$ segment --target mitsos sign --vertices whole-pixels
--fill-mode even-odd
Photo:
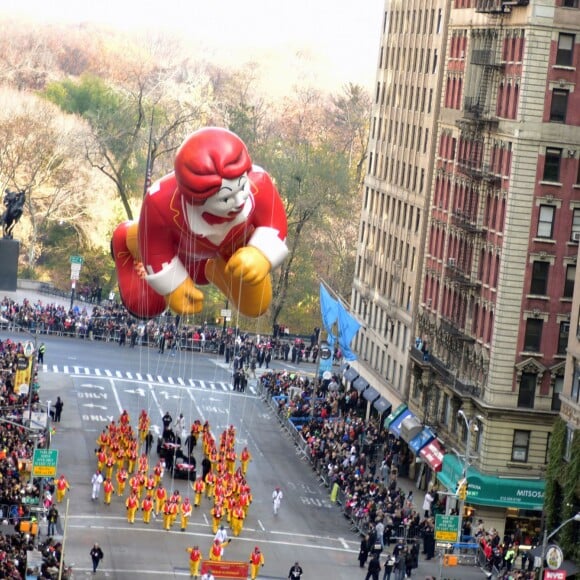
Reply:
[[[466,499],[470,504],[503,508],[515,508],[539,511],[543,509],[545,490],[545,481],[538,478],[514,478],[482,473],[472,466],[468,468],[467,473],[468,487]],[[455,489],[456,482],[460,479],[463,467],[459,459],[451,454],[446,454],[443,459],[443,467],[441,472],[436,476],[448,489]]]
[[[477,504],[501,507],[516,507],[523,509],[541,510],[544,498],[544,482],[536,480],[522,480],[489,476],[482,474],[469,474],[468,479],[468,487],[467,500]]]
[[[539,499],[544,499],[544,492],[540,490],[522,489],[521,489],[516,492],[516,496],[519,497]]]

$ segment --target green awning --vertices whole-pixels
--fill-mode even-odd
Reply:
[[[401,414],[407,410],[407,405],[403,403],[402,403],[388,415],[384,422],[384,427],[387,428],[389,427],[391,423],[395,421]]]
[[[468,488],[466,501],[470,504],[496,507],[525,509],[532,510],[543,510],[545,481],[538,479],[510,478],[483,474],[473,467],[469,467],[467,471]],[[463,468],[461,460],[454,455],[446,454],[443,460],[443,468],[437,475],[438,480],[450,491],[455,491],[457,483],[462,476]]]

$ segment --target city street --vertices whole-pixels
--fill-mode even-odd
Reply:
[[[358,567],[357,556],[360,538],[352,532],[339,507],[330,502],[328,489],[322,485],[311,467],[298,456],[292,443],[280,430],[278,420],[251,387],[244,394],[231,391],[231,372],[221,357],[196,353],[159,354],[153,349],[131,349],[111,343],[94,343],[59,337],[44,339],[47,349],[40,377],[42,401],[54,401],[59,394],[64,402],[62,423],[54,425],[53,447],[60,450],[58,472],[65,474],[71,485],[65,540],[66,563],[74,563],[75,578],[92,576],[88,551],[98,541],[106,555],[98,572],[102,577],[125,579],[141,577],[168,578],[189,577],[187,547],[198,543],[206,558],[212,538],[208,500],[204,499],[201,509],[195,511],[186,532],[180,532],[178,525],[165,532],[159,520],[146,525],[139,518],[135,525],[129,525],[125,516],[124,500],[114,496],[110,506],[90,501],[90,479],[95,467],[95,440],[102,429],[126,408],[134,421],[143,408],[150,414],[154,431],[159,434],[162,414],[169,411],[175,419],[182,412],[187,426],[196,419],[208,420],[217,435],[230,424],[236,426],[238,451],[246,444],[254,458],[247,474],[254,498],[242,534],[226,548],[225,560],[246,560],[256,544],[263,550],[266,562],[260,578],[286,578],[291,564],[299,559],[307,578],[363,579],[366,572]],[[482,578],[477,568],[444,569],[443,578]],[[192,495],[187,480],[172,479],[167,473],[163,483],[169,490],[178,489],[183,496]],[[280,514],[276,517],[272,514],[271,491],[279,485],[285,493]],[[439,576],[438,563],[422,561],[416,577]],[[60,504],[62,533],[65,523],[65,504]],[[154,448],[149,456],[151,465],[158,461]],[[199,446],[194,452],[199,466],[202,458]],[[314,372],[311,364],[298,369],[304,372]]]

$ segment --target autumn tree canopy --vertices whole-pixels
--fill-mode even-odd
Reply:
[[[369,94],[358,85],[349,84],[338,94],[326,94],[309,86],[298,86],[289,97],[274,99],[260,91],[260,67],[254,62],[238,70],[225,69],[186,53],[174,39],[166,42],[159,38],[136,39],[91,31],[40,30],[35,37],[18,31],[8,39],[0,34],[0,84],[4,105],[0,113],[0,184],[27,190],[25,253],[30,275],[60,279],[52,256],[62,252],[82,253],[95,264],[89,274],[107,281],[114,270],[107,249],[110,233],[117,222],[137,216],[144,189],[147,165],[153,179],[171,171],[175,151],[190,132],[205,125],[224,126],[242,136],[255,163],[264,166],[273,177],[287,208],[290,256],[274,276],[274,299],[268,324],[279,322],[308,332],[318,314],[317,295],[321,277],[344,296],[350,294],[370,108]],[[223,305],[210,300],[202,318],[212,320]]]

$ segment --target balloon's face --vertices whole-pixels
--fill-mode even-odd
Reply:
[[[203,205],[203,211],[222,218],[233,219],[243,210],[248,199],[251,193],[250,184],[246,172],[239,177],[234,179],[223,179],[221,188],[217,193],[206,200]]]

